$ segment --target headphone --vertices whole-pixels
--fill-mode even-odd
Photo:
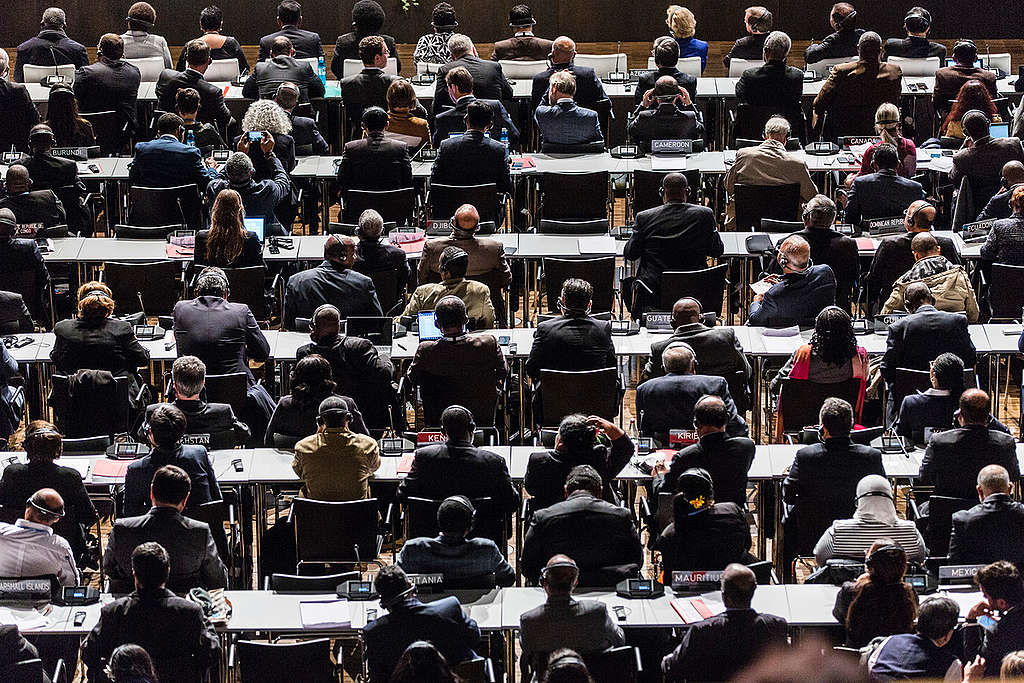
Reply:
[[[674,341],[667,346],[663,351],[663,354],[671,349],[678,348],[685,348],[690,352],[694,370],[695,373],[699,365],[696,353],[692,346],[686,342],[682,341]]]
[[[468,417],[469,426],[469,430],[471,433],[475,433],[476,426],[474,417],[471,411],[467,408],[461,405],[453,404],[445,410],[453,410],[461,411],[464,415]],[[451,436],[445,432],[446,436]],[[461,496],[452,496],[456,498]]]
[[[323,427],[325,422],[324,417],[328,415],[340,415],[344,419],[351,419],[352,413],[347,408],[341,407],[337,407],[335,408],[330,408],[321,412],[319,412],[316,418],[316,423],[319,427]]]
[[[787,254],[779,249],[778,256],[778,262],[781,268],[784,268],[791,263]],[[804,273],[808,272],[813,265],[813,260],[809,255],[806,265],[800,269],[800,272]],[[798,268],[794,264],[793,268]],[[804,214],[806,217],[806,208]]]
[[[916,223],[916,217],[922,210],[926,208],[930,208],[935,209],[934,205],[927,201],[928,200],[923,200],[919,207],[909,215],[906,219],[906,224],[912,228]]]
[[[578,655],[571,651],[567,651],[550,661],[547,666],[547,671],[551,671],[562,668],[567,668],[571,666],[578,666],[585,669],[586,665],[582,658]]]
[[[291,91],[297,95],[301,95],[299,88],[294,84],[288,81],[285,81],[280,84],[275,92],[275,98],[285,90]]]
[[[958,52],[966,49],[970,49],[976,57],[977,53],[977,47],[973,40],[969,39],[960,39],[954,46],[951,52],[955,59]]]
[[[93,289],[88,291],[82,295],[79,299],[79,301],[83,301],[87,298],[94,296],[102,298],[109,300],[113,300],[112,299],[111,295],[106,292],[102,290],[97,289]]]
[[[380,606],[385,609],[391,610],[395,606],[399,604],[412,594],[416,590],[416,586],[405,576],[406,588],[387,600],[383,599],[380,600]]]
[[[913,22],[918,24],[918,28],[914,30],[918,32],[925,31],[930,27],[932,20],[930,12],[923,8],[913,8],[905,15],[904,22],[906,28],[910,29],[909,22],[910,22],[916,19],[920,22]]]
[[[314,310],[309,320],[309,328],[311,332],[314,330],[314,322],[319,312],[323,310],[332,309],[337,312],[339,310],[333,304],[327,303],[319,306]],[[339,319],[340,317],[340,311],[339,313]]]
[[[228,299],[230,296],[230,283],[228,279],[221,269],[216,267],[205,267],[200,273],[196,283],[205,276],[215,278],[222,286],[225,293],[223,298]]]
[[[561,561],[547,565],[541,569],[540,578],[542,583],[546,581],[548,575],[552,569],[561,568],[572,568],[576,573],[578,578],[579,572],[579,568],[576,562],[571,559]]]
[[[884,497],[890,500],[890,501],[894,501],[892,494],[880,491],[869,491],[855,497],[855,500],[860,500],[861,498],[872,497]],[[894,547],[892,546],[886,546],[889,547]],[[819,430],[821,429],[819,426]]]
[[[690,514],[695,514],[708,507],[708,504],[714,499],[714,486],[712,478],[708,471],[702,468],[690,468],[682,473],[677,480],[676,489],[680,492],[675,495],[684,495],[688,503],[693,510]],[[690,488],[694,486],[705,489],[710,498],[707,502],[703,499],[703,495],[699,494],[696,498],[690,499],[688,494],[683,491],[684,488]]]
[[[695,431],[697,430],[698,424],[696,416],[696,411],[703,401],[707,399],[713,398],[713,396],[709,394],[704,394],[697,400],[693,407],[693,411],[692,426]]]
[[[154,23],[140,18],[134,18],[129,16],[125,16],[125,21],[129,22],[133,22],[140,25],[150,29],[156,25]]]
[[[877,560],[877,558],[883,554],[888,554],[903,553],[905,552],[899,545],[886,545],[876,550],[865,558],[865,566],[872,569],[873,567]]]
[[[45,136],[49,137],[51,141],[55,140],[55,136],[49,125],[42,124],[33,127],[33,128],[29,135],[30,140],[34,138]]]
[[[29,438],[42,435],[55,435],[59,437],[63,438],[63,436],[55,427],[46,426],[34,430],[30,433],[26,432],[26,438]]]
[[[680,298],[678,301],[683,301],[685,300],[694,302],[696,304],[698,311],[698,315],[702,315],[703,311],[702,306],[700,301],[694,297],[686,296]]]
[[[852,22],[858,12],[854,10],[847,15],[843,16],[835,11],[832,12],[830,16],[831,21],[840,29],[845,28],[848,22]]]
[[[470,518],[470,524],[472,525],[476,515],[476,510],[469,499],[463,495],[453,495],[442,501],[442,505],[447,502],[452,502],[469,514]]]
[[[35,509],[47,518],[55,518],[59,519],[65,517],[65,510],[63,506],[55,510],[50,509],[41,504],[34,501],[34,494],[26,500],[26,507],[30,507]]]

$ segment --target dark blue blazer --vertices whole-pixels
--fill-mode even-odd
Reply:
[[[291,115],[292,127],[291,136],[294,140],[295,152],[297,156],[320,155],[326,155],[329,150],[329,146],[322,136],[313,118]]]
[[[772,286],[765,294],[761,302],[752,302],[747,325],[782,328],[794,325],[805,327],[813,327],[816,316],[825,308],[835,303],[837,283],[833,272],[828,265],[814,265],[805,273],[786,274],[779,283]]]
[[[457,598],[448,597],[425,604],[413,597],[392,607],[386,614],[367,624],[363,632],[370,683],[384,683],[388,680],[395,665],[407,647],[414,642],[421,640],[429,641],[453,665],[476,657],[474,649],[481,637],[477,623],[465,615]]]
[[[549,91],[549,80],[552,74],[558,71],[570,71],[576,78],[576,92],[574,99],[580,106],[591,108],[599,101],[607,98],[601,82],[593,68],[569,63],[565,63],[551,66],[547,69],[535,75],[532,82],[531,107],[534,111],[543,100],[547,104],[547,95]]]
[[[997,493],[990,495],[973,508],[956,512],[952,515],[952,532],[948,552],[950,564],[986,564],[1002,560],[1012,561],[1018,568],[1024,566],[1024,505],[1011,499],[1007,493]]]
[[[191,491],[189,497],[189,505],[194,507],[222,498],[214,470],[205,447],[196,445],[182,445],[173,450],[153,449],[150,454],[130,464],[126,473],[123,508],[119,513],[120,517],[136,516],[145,514],[151,506],[150,487],[155,471],[166,465],[176,465],[188,474],[191,480]]]
[[[258,60],[262,61],[270,58],[270,49],[274,39],[280,36],[286,37],[290,40],[295,51],[294,58],[301,59],[319,57],[324,55],[321,40],[319,34],[299,28],[294,25],[285,25],[279,31],[261,37],[259,44]]]
[[[519,131],[512,121],[504,105],[497,99],[479,99],[472,95],[460,99],[453,108],[449,108],[437,114],[434,125],[433,145],[436,147],[452,133],[466,131],[465,118],[469,104],[475,101],[480,101],[486,103],[492,108],[494,115],[494,123],[489,132],[490,137],[495,140],[499,140],[503,129],[508,131],[510,147],[517,147],[520,135]]]
[[[53,65],[55,55],[58,64],[74,64],[76,69],[89,65],[89,59],[86,49],[83,45],[71,39],[61,30],[45,29],[36,36],[27,40],[18,46],[14,74],[14,80],[18,82],[24,82],[24,65]]]
[[[437,157],[432,168],[431,182],[455,185],[466,185],[486,183],[495,183],[499,192],[512,192],[512,185],[508,160],[510,151],[500,143],[487,137],[481,131],[469,131],[463,136],[443,140],[440,144]]]
[[[670,373],[664,376],[651,379],[638,386],[636,396],[636,407],[641,416],[640,429],[645,436],[658,435],[666,436],[671,429],[691,429],[693,424],[693,407],[703,395],[713,395],[721,397],[729,414],[727,429],[729,436],[748,436],[749,430],[743,418],[739,415],[725,379],[721,377],[705,375],[686,375]]]
[[[922,305],[916,312],[897,321],[888,328],[887,349],[881,361],[881,374],[888,381],[892,382],[899,368],[927,370],[931,361],[944,352],[955,353],[967,367],[975,366],[976,351],[969,333],[967,318],[963,314],[940,311],[931,305]]]
[[[164,135],[147,142],[140,142],[135,145],[135,155],[129,171],[131,185],[149,187],[170,187],[191,184],[196,184],[200,191],[204,190],[216,173],[215,169],[206,168],[200,151],[194,147],[186,145],[169,135]]]
[[[854,179],[849,194],[846,212],[846,223],[857,225],[864,219],[898,216],[903,214],[908,206],[917,200],[926,198],[922,185],[916,181],[901,177],[893,170],[882,170],[877,172],[859,176]]]
[[[900,407],[897,422],[897,431],[900,435],[913,438],[915,443],[924,444],[924,428],[936,428],[947,429],[953,427],[954,400],[948,395],[937,395],[920,392],[916,394],[905,396]]]
[[[248,367],[248,359],[264,361],[269,357],[270,347],[248,306],[240,303],[229,303],[223,298],[212,296],[200,296],[194,299],[176,302],[173,310],[174,322],[173,329],[179,355],[192,355],[198,357],[206,364],[209,375],[245,372],[251,383],[252,375]]]
[[[783,495],[786,503],[806,510],[817,520],[827,520],[828,524],[837,519],[849,519],[854,511],[856,488],[861,479],[869,474],[885,475],[880,451],[867,446],[851,443],[849,437],[835,437],[818,444],[803,448],[798,451],[783,484]]]

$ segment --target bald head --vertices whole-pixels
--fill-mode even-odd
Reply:
[[[542,584],[549,595],[569,595],[575,587],[579,576],[579,571],[572,559],[566,555],[558,554],[551,557],[545,566],[541,579]]]
[[[663,364],[666,372],[676,374],[692,374],[694,371],[694,366],[695,356],[692,348],[685,344],[679,344],[671,346],[664,351],[662,356]]]
[[[663,76],[658,78],[653,89],[653,95],[657,98],[668,98],[680,95],[680,87],[673,76]]]
[[[340,330],[340,312],[334,305],[322,305],[315,311],[311,321],[312,326],[311,337],[315,339],[320,339],[329,338],[337,335]]]
[[[756,578],[752,570],[742,564],[732,563],[725,568],[721,581],[723,601],[727,608],[748,608],[757,586]]]
[[[981,389],[973,388],[965,390],[959,399],[960,421],[964,426],[987,426],[990,415],[989,395]]]
[[[50,526],[56,523],[64,515],[64,501],[58,492],[51,488],[44,488],[37,491],[30,497],[25,509],[24,518],[29,521]]]
[[[689,297],[684,297],[676,301],[672,310],[673,325],[677,327],[699,321],[701,312],[700,306],[697,300]]]
[[[351,267],[355,262],[356,242],[352,237],[348,236],[330,235],[325,243],[324,250],[324,258],[329,261]]]
[[[925,200],[917,200],[908,207],[905,216],[905,222],[908,231],[913,232],[930,231],[937,214],[935,207]]]
[[[455,228],[468,232],[476,232],[480,221],[480,216],[476,207],[470,204],[463,204],[455,211]]]
[[[576,52],[576,46],[573,40],[566,36],[560,36],[553,41],[551,52],[551,62],[554,64],[562,64],[570,62],[574,59]]]
[[[669,173],[662,179],[663,197],[664,202],[685,202],[687,198],[688,182],[685,175],[681,173]]]
[[[785,266],[783,264],[783,271],[787,273],[792,272],[801,272],[807,269],[810,259],[810,247],[808,242],[802,237],[794,235],[787,238],[782,244],[779,249],[780,258],[783,254],[786,258]]]
[[[1019,184],[1024,183],[1024,163],[1017,161],[1009,161],[1002,167],[1001,174],[1007,188]]]
[[[922,232],[915,235],[912,240],[911,245],[912,250],[915,260],[919,260],[940,254],[940,248],[936,239],[930,232]]]
[[[1013,490],[1008,471],[1003,467],[999,465],[988,465],[979,472],[977,479],[977,489],[980,500],[983,500],[990,495],[999,493],[1004,494],[1008,494]]]
[[[30,191],[31,183],[29,172],[25,166],[18,164],[14,164],[8,168],[6,175],[6,184],[9,193],[13,194]]]

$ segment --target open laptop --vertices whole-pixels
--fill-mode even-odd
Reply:
[[[251,218],[247,217],[243,219],[244,229],[252,232],[256,234],[261,245],[265,239],[265,219],[262,217],[255,217]]]
[[[418,339],[422,341],[439,339],[444,335],[437,326],[434,311],[418,311]]]
[[[389,317],[367,317],[351,316],[346,319],[346,336],[363,338],[369,340],[375,347],[379,354],[390,357],[393,337],[393,320]]]
[[[1003,138],[1010,137],[1009,127],[1009,123],[1004,122],[1002,123],[992,123],[990,126],[990,135],[994,138]]]

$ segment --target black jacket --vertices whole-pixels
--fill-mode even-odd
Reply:
[[[18,663],[39,658],[39,654],[35,646],[28,641],[20,634],[18,626],[13,624],[0,625],[0,671],[4,671]]]
[[[667,526],[653,544],[653,549],[661,553],[665,583],[671,583],[672,572],[703,569],[721,571],[730,563],[743,563],[751,546],[749,528],[743,508],[733,502],[721,502]]]
[[[168,133],[149,141],[136,143],[134,156],[129,172],[131,184],[135,186],[156,187],[173,187],[190,184],[195,184],[200,192],[204,191],[211,179],[216,176],[216,170],[205,166],[200,149],[184,144]]]
[[[261,37],[259,45],[258,60],[262,61],[270,58],[270,50],[274,39],[280,36],[286,37],[290,40],[295,51],[294,57],[298,59],[313,58],[324,55],[320,36],[316,33],[299,28],[294,25],[285,25],[278,31]]]
[[[812,64],[827,59],[832,59],[850,57],[852,62],[858,54],[857,44],[864,31],[863,29],[849,28],[835,32],[827,36],[819,43],[809,45],[805,52],[805,59],[807,64]]]
[[[131,557],[133,551],[140,543],[157,541],[168,553],[171,559],[171,570],[167,583],[168,588],[177,593],[185,593],[196,587],[211,589],[227,587],[227,571],[219,556],[209,525],[186,517],[172,507],[153,507],[144,515],[116,519],[108,537],[103,557],[104,571],[111,580],[110,593],[129,593],[134,587]]]
[[[0,334],[15,334],[21,332],[34,332],[34,321],[22,295],[18,293],[0,290]]]
[[[380,356],[369,340],[356,337],[340,336],[301,346],[297,351],[297,360],[314,353],[322,356],[331,363],[337,392],[353,398],[359,407],[368,426],[374,429],[382,429],[389,426],[389,406],[395,402],[395,392],[392,385],[394,367],[391,361]]]
[[[860,271],[860,260],[858,247],[855,240],[829,228],[806,228],[793,234],[803,237],[809,243],[812,262],[827,265],[831,268],[836,279],[836,305],[849,311],[852,292]]]
[[[343,197],[347,197],[347,191],[351,189],[366,190],[391,190],[413,187],[411,161],[406,143],[388,138],[381,132],[373,132],[365,138],[353,140],[345,144],[344,153],[337,171],[338,182]]]
[[[178,408],[186,415],[186,434],[214,434],[229,431],[234,432],[237,443],[244,443],[250,435],[250,431],[247,425],[239,420],[233,411],[231,405],[223,403],[210,403],[200,400],[186,400],[178,398],[173,401],[173,405]],[[146,421],[142,427],[148,430],[148,421],[153,411],[158,404],[151,404],[146,411]]]
[[[339,396],[332,392],[324,392],[306,401],[297,400],[293,394],[282,396],[275,407],[265,433],[265,442],[269,447],[274,445],[274,434],[290,437],[295,437],[297,441],[317,433],[317,417],[319,404],[328,397],[337,396],[342,399],[351,416],[349,426],[350,432],[368,435],[368,431],[361,413],[355,401],[347,396]]]
[[[1009,473],[1011,482],[1019,479],[1019,472],[1015,440],[1011,435],[982,426],[970,426],[951,430],[934,435],[925,450],[920,469],[920,484],[935,486],[935,495],[972,499],[976,497],[975,481],[982,467],[992,464],[1002,465]]]
[[[912,267],[915,263],[910,243],[916,233],[906,232],[900,234],[884,238],[877,247],[869,272],[866,277],[872,295],[880,307],[890,295],[895,281]],[[960,256],[952,239],[944,236],[933,235],[938,243],[943,256],[952,264],[960,264]]]
[[[633,142],[643,146],[645,151],[649,151],[651,140],[670,139],[679,139],[702,140],[704,136],[704,126],[692,106],[682,109],[670,102],[661,104],[655,108],[640,110],[627,127],[628,135]]]
[[[62,202],[52,190],[35,190],[7,196],[0,200],[0,208],[6,208],[12,210],[19,224],[30,223],[42,223],[45,228],[67,224],[67,216]]]
[[[952,517],[952,533],[949,544],[949,564],[988,564],[1001,560],[1011,561],[1019,568],[1024,566],[1024,505],[1011,499],[1007,494],[998,493],[987,496],[982,502],[970,509],[955,512]]]
[[[128,124],[126,135],[133,132],[137,123],[137,98],[141,80],[140,70],[134,65],[122,60],[112,61],[101,56],[95,63],[81,68],[76,73],[73,87],[79,106],[79,110],[84,113],[111,111],[118,111]]]
[[[993,196],[978,215],[977,220],[998,219],[1011,218],[1012,212],[1009,203],[1013,190],[1020,186],[1019,184],[1013,186],[1008,189],[1002,190]]]
[[[249,99],[272,99],[276,94],[278,86],[284,82],[291,82],[299,88],[300,102],[307,102],[312,98],[322,98],[325,93],[325,85],[317,76],[309,63],[297,61],[295,57],[287,55],[280,55],[265,61],[260,61],[254,66],[252,75],[245,81],[242,91],[243,96]]]
[[[56,29],[44,29],[35,37],[29,39],[19,45],[17,49],[15,67],[13,76],[15,81],[24,83],[24,64],[35,65],[73,64],[77,69],[89,65],[89,59],[85,46],[69,38],[63,30]]]
[[[481,99],[511,101],[513,97],[512,86],[504,75],[499,63],[469,54],[446,64],[438,70],[435,80],[435,90],[432,106],[432,113],[435,117],[447,108],[455,105],[447,91],[446,76],[451,69],[460,66],[465,67],[473,77],[473,95]]]
[[[442,444],[433,444],[417,449],[408,476],[399,484],[397,499],[402,502],[411,497],[441,500],[454,495],[464,495],[470,499],[491,498],[491,503],[486,509],[478,508],[474,523],[474,535],[502,542],[506,540],[505,529],[501,521],[519,508],[520,495],[512,482],[505,460],[500,456],[467,443],[455,443],[450,440]]]
[[[733,679],[734,675],[756,660],[761,653],[771,648],[785,647],[787,643],[787,624],[784,618],[769,614],[761,614],[747,607],[747,609],[730,609],[723,613],[695,624],[686,629],[682,640],[675,650],[662,661],[662,669],[668,681],[721,681]]]
[[[524,486],[531,497],[531,504],[534,510],[545,508],[566,498],[564,491],[566,478],[573,467],[580,465],[591,465],[600,474],[604,483],[604,499],[610,502],[616,500],[611,486],[612,480],[620,473],[634,453],[634,443],[625,435],[612,442],[610,446],[597,445],[587,453],[572,453],[553,450],[535,452],[530,455],[525,475]]]
[[[225,129],[231,119],[231,114],[225,103],[222,90],[214,84],[206,81],[201,73],[192,69],[181,72],[170,69],[164,69],[159,76],[156,86],[156,93],[159,109],[168,112],[176,112],[176,93],[183,88],[195,88],[201,97],[197,120],[204,122],[217,124],[221,130]]]
[[[150,488],[153,476],[158,469],[166,465],[176,465],[185,471],[191,479],[191,490],[188,502],[190,506],[196,507],[208,502],[223,499],[206,447],[191,445],[181,445],[174,449],[168,450],[153,448],[149,454],[131,463],[126,472],[124,488],[124,497],[122,509],[117,512],[119,517],[144,515],[151,505]]]
[[[747,476],[755,454],[756,446],[750,439],[743,437],[730,437],[724,432],[713,432],[704,435],[697,443],[687,446],[675,454],[668,472],[654,479],[653,486],[655,493],[668,493],[675,492],[678,477],[686,470],[692,468],[702,468],[708,471],[712,478],[716,501],[734,503],[742,508],[746,503]]]
[[[339,81],[343,74],[344,60],[349,59],[360,60],[358,45],[360,40],[366,36],[357,34],[353,31],[345,34],[338,35],[330,65],[330,71]],[[401,59],[394,38],[388,35],[378,34],[384,41],[389,53],[389,57],[394,57],[396,61],[397,72],[401,74]]]
[[[377,106],[387,110],[386,93],[391,83],[399,79],[398,76],[387,74],[381,69],[370,67],[364,67],[361,71],[345,78],[339,82],[348,125],[347,140],[360,137],[360,122],[364,110],[372,106]]]
[[[690,96],[691,101],[696,101],[697,78],[693,75],[682,72],[675,66],[669,67],[658,67],[657,70],[644,72],[639,76],[634,93],[634,106],[639,105],[643,98],[644,94],[655,86],[657,80],[666,75],[673,77],[679,86],[686,89]]]
[[[736,336],[735,331],[727,327],[707,327],[698,321],[677,327],[671,336],[661,338],[651,344],[651,352],[644,371],[648,377],[656,377],[665,374],[662,359],[663,352],[671,344],[678,341],[686,342],[692,347],[698,359],[703,374],[730,377],[742,371],[744,383],[750,376],[751,366]]]
[[[286,329],[294,330],[296,317],[310,318],[317,307],[325,303],[331,303],[339,308],[342,319],[352,316],[381,316],[382,312],[373,283],[369,277],[325,259],[318,267],[294,274],[288,279],[284,303],[284,324]]]
[[[252,375],[248,367],[248,360],[266,361],[269,356],[270,346],[247,305],[228,302],[220,297],[210,296],[201,296],[191,300],[179,301],[174,308],[174,334],[179,355],[193,355],[203,360],[210,375],[245,372],[251,384]]]
[[[357,255],[353,269],[366,275],[388,270],[394,270],[397,274],[397,285],[399,293],[406,291],[411,272],[406,253],[400,248],[392,245],[385,240],[378,243],[360,240],[357,246]]]
[[[434,121],[433,143],[435,147],[439,146],[441,141],[448,138],[450,134],[466,131],[465,117],[469,106],[472,102],[479,101],[489,105],[493,111],[493,123],[488,135],[495,140],[500,140],[502,130],[507,130],[510,147],[517,148],[520,135],[519,131],[512,121],[506,108],[499,100],[487,99],[480,99],[471,94],[459,99],[454,106],[437,114]]]
[[[7,290],[14,289],[14,281],[8,281],[6,277],[33,272],[35,280],[35,291],[18,290],[35,318],[43,320],[49,310],[49,273],[38,245],[31,239],[0,239],[0,287]],[[0,79],[0,89],[4,81]]]
[[[884,44],[884,54],[886,59],[893,56],[907,58],[918,58],[939,57],[940,67],[944,66],[947,50],[943,44],[930,41],[925,37],[909,36],[903,38],[891,38],[886,40]]]
[[[540,380],[541,370],[566,370],[573,371],[602,369],[616,366],[616,357],[609,322],[596,320],[586,315],[564,315],[557,318],[542,322],[535,328],[533,344],[526,364],[527,374],[535,381]]]
[[[643,563],[643,550],[629,510],[596,498],[588,491],[575,491],[565,500],[535,513],[525,537],[520,568],[526,580],[537,582],[542,568],[553,555],[566,554],[574,559],[580,570],[579,584],[583,586],[610,586],[625,578],[634,576]]]
[[[887,348],[880,365],[882,375],[888,382],[894,379],[898,368],[928,370],[930,362],[945,352],[952,352],[960,358],[966,367],[973,367],[976,360],[976,351],[969,333],[967,318],[962,314],[939,311],[930,305],[923,305],[914,313],[894,322],[888,329]]]
[[[28,152],[28,135],[30,128],[40,122],[40,116],[27,88],[23,85],[11,82],[6,79],[0,79],[0,120],[4,121],[4,125],[0,129],[0,149],[9,150],[12,145],[19,151]]]
[[[150,356],[149,351],[139,343],[135,336],[132,324],[126,321],[110,318],[105,318],[97,320],[73,318],[58,321],[54,328],[55,340],[50,356],[60,374],[70,374],[82,369],[105,370],[115,376],[134,377],[138,368],[149,364]]]
[[[798,68],[786,65],[785,61],[770,61],[761,66],[745,70],[734,87],[738,103],[759,107],[773,107],[777,111],[799,119],[802,115],[800,103],[803,92],[803,72]]]
[[[648,380],[638,387],[636,393],[636,408],[640,416],[639,427],[642,434],[652,436],[667,445],[669,431],[673,429],[691,429],[693,424],[693,408],[703,395],[715,395],[723,400],[729,416],[727,431],[730,436],[746,436],[749,432],[747,424],[739,414],[725,378],[700,374],[669,374]]]
[[[210,48],[210,56],[212,61],[231,59],[235,59],[238,63],[240,73],[245,73],[250,69],[247,59],[241,46],[236,38],[231,36],[221,36],[225,39],[223,43],[219,48]],[[183,49],[180,54],[175,66],[178,71],[183,71],[186,67],[186,51]]]
[[[552,74],[558,71],[568,71],[576,77],[576,93],[573,99],[579,106],[594,109],[597,102],[608,98],[601,82],[593,68],[584,66],[579,66],[571,63],[553,64],[547,69],[535,75],[532,81],[531,110],[535,110],[541,101],[547,103],[547,98],[549,91],[549,81]]]
[[[854,178],[849,194],[849,199],[845,214],[847,223],[858,226],[863,220],[899,216],[905,213],[906,209],[914,202],[926,198],[922,185],[916,181],[900,176],[894,169],[884,169]]]
[[[102,671],[115,649],[122,644],[133,643],[143,647],[152,659],[161,683],[193,683],[198,680],[203,680],[208,669],[219,660],[220,642],[213,627],[204,615],[202,607],[196,603],[177,597],[167,589],[160,588],[137,592],[102,606],[99,621],[82,644],[82,661],[88,668],[89,682],[107,681]]]
[[[498,192],[513,192],[508,159],[510,151],[499,142],[487,137],[480,131],[472,130],[461,136],[441,141],[432,169],[431,182],[453,185],[469,185],[487,183],[496,183]]]
[[[91,217],[84,204],[84,198],[87,192],[85,186],[79,182],[77,163],[73,160],[42,153],[22,157],[18,162],[27,168],[35,191],[53,190],[60,200],[70,231],[88,236],[92,233]]]
[[[768,36],[768,33],[757,33],[744,36],[736,40],[730,50],[723,58],[723,64],[728,70],[732,58],[747,60],[762,60],[764,44]]]
[[[804,272],[783,275],[782,280],[771,287],[765,294],[761,302],[753,302],[747,325],[782,328],[794,325],[812,328],[819,311],[835,303],[836,279],[830,267],[826,265],[814,265]]]
[[[294,141],[296,155],[300,156],[317,155],[326,155],[329,150],[329,145],[324,139],[313,118],[289,114],[292,124],[291,136]]]
[[[673,202],[642,211],[637,215],[633,232],[624,248],[624,259],[640,261],[636,274],[654,293],[651,297],[652,304],[660,300],[660,277],[664,271],[688,271],[701,270],[707,267],[707,257],[719,257],[723,254],[724,248],[712,210],[708,207],[682,202]]]

